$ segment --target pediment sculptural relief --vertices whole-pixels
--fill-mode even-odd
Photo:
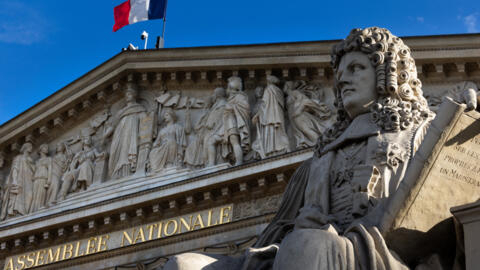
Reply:
[[[54,206],[75,194],[84,192],[105,182],[165,175],[192,170],[212,169],[216,166],[223,168],[284,154],[299,149],[313,147],[319,137],[333,121],[336,115],[332,104],[328,104],[324,97],[328,90],[315,83],[304,81],[283,81],[271,74],[267,74],[264,83],[260,81],[246,90],[243,79],[236,75],[229,77],[222,87],[196,92],[177,90],[168,90],[165,84],[146,87],[144,83],[135,81],[134,76],[130,74],[123,83],[119,84],[119,99],[114,99],[77,127],[56,138],[37,146],[32,142],[26,142],[8,168],[0,169],[4,174],[1,219],[21,216]]]
[[[404,204],[405,200],[398,201],[408,190],[403,182],[408,174],[427,165],[413,160],[418,149],[425,149],[433,145],[433,137],[439,139],[439,123],[449,122],[444,119],[449,110],[439,112],[441,119],[436,119],[423,95],[422,84],[417,75],[416,65],[409,48],[401,39],[391,34],[387,29],[372,27],[364,29],[355,29],[343,40],[333,47],[331,56],[335,79],[334,86],[338,119],[331,127],[325,128],[316,120],[329,112],[301,91],[292,83],[286,84],[287,104],[288,116],[295,129],[295,146],[310,145],[316,132],[323,130],[316,144],[315,155],[300,166],[292,176],[277,214],[261,234],[252,248],[247,249],[243,256],[232,257],[212,254],[188,253],[172,256],[163,269],[316,269],[411,269],[442,269],[443,262],[438,255],[430,254],[424,258],[407,262],[390,249],[392,243],[387,244],[384,237],[390,228],[385,228],[386,212]],[[276,80],[272,77],[262,96],[262,103],[255,117],[261,147],[265,147],[267,141],[261,136],[267,129],[278,128],[269,131],[271,138],[282,137],[282,122],[269,122],[261,119],[265,110],[279,111],[285,104],[282,96],[275,85]],[[475,85],[468,83],[457,86],[456,92],[456,102],[466,103],[470,109],[476,108],[477,90]],[[448,101],[458,107],[461,114],[466,106]],[[430,125],[435,126],[429,134]],[[411,250],[407,243],[404,248]],[[396,201],[388,201],[392,196]]]

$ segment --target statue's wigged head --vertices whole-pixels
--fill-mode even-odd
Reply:
[[[394,35],[387,29],[376,27],[370,27],[363,29],[353,29],[345,39],[332,47],[331,58],[331,63],[335,74],[337,74],[337,69],[342,57],[346,54],[353,51],[358,51],[367,55],[375,69],[376,79],[376,89],[378,93],[379,101],[371,107],[373,121],[386,130],[392,130],[405,129],[412,124],[421,122],[431,114],[426,100],[423,96],[422,84],[417,75],[416,66],[409,47],[403,43],[402,39]],[[339,112],[339,118],[344,118],[348,117],[343,111],[343,106],[340,94],[336,90],[336,101]],[[337,84],[336,75],[335,76],[335,89]],[[338,119],[342,121],[346,119]]]

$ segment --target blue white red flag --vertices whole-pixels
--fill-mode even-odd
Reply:
[[[167,0],[128,0],[114,8],[114,15],[115,23],[113,27],[114,32],[127,25],[142,21],[156,19],[160,19],[164,18],[167,4]]]

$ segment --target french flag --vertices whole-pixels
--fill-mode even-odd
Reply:
[[[114,15],[115,23],[113,27],[113,31],[115,32],[124,26],[146,20],[160,19],[164,18],[167,4],[167,0],[127,0],[127,1],[119,5],[114,8]]]

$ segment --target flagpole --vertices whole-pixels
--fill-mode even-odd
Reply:
[[[165,6],[163,20],[163,25],[162,36],[161,43],[159,47],[164,49],[165,37],[166,22],[167,8],[168,0],[165,0]]]

